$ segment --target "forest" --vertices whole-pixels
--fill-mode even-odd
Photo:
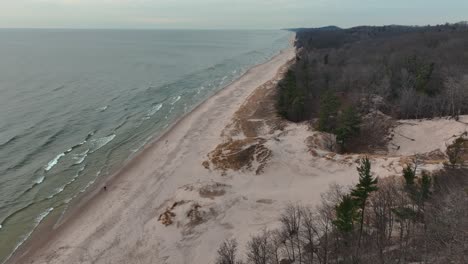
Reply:
[[[378,27],[364,26],[347,29],[332,27],[296,30],[296,41],[297,55],[295,64],[281,83],[278,98],[278,111],[284,117],[292,122],[315,121],[319,130],[336,134],[342,150],[346,150],[346,139],[349,143],[348,151],[359,151],[359,147],[353,146],[351,138],[356,138],[358,131],[354,128],[361,125],[360,118],[377,111],[394,119],[414,119],[447,116],[455,118],[468,112],[468,37],[468,23],[461,23],[419,27],[401,26],[386,26]],[[376,119],[370,118],[371,123]]]

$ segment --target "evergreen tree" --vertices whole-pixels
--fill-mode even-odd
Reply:
[[[420,182],[421,188],[421,198],[423,201],[424,202],[426,200],[430,197],[430,189],[432,184],[432,180],[430,176],[426,173],[428,172],[423,171]]]
[[[337,228],[340,232],[347,233],[351,232],[354,228],[354,223],[358,216],[356,209],[355,201],[353,199],[350,195],[344,195],[340,203],[336,207],[336,219],[332,222]]]
[[[352,190],[351,194],[356,204],[360,210],[360,217],[359,219],[360,223],[359,242],[359,246],[361,240],[363,228],[365,209],[367,200],[371,192],[378,190],[377,183],[378,179],[373,177],[371,171],[371,164],[367,156],[364,158],[360,159],[360,163],[357,169],[359,176],[359,181],[355,188]]]
[[[297,84],[295,71],[289,70],[286,75],[283,81],[281,82],[280,87],[277,105],[278,109],[280,115],[289,120],[295,122],[303,120],[305,113],[305,97],[303,91],[298,88]]]
[[[319,115],[319,121],[318,128],[320,131],[332,133],[335,129],[336,125],[336,120],[338,111],[340,104],[338,98],[334,93],[330,91],[326,91],[321,97]]]
[[[405,180],[406,186],[413,186],[415,181],[416,176],[415,174],[415,170],[408,164],[403,170],[403,176]]]
[[[405,189],[409,196],[413,201],[415,201],[419,198],[416,197],[418,196],[417,191],[415,185],[416,175],[416,171],[417,165],[415,163],[414,168],[411,164],[407,164],[403,169],[403,176],[405,180]]]
[[[336,131],[336,136],[337,142],[343,149],[349,139],[359,134],[360,130],[360,125],[361,121],[359,116],[352,106],[345,109],[339,118],[339,122],[338,128]]]

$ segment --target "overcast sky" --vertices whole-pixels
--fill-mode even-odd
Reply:
[[[312,0],[0,0],[0,28],[141,28],[224,29],[267,29],[297,27],[314,27],[328,25],[335,25],[346,27],[361,25],[403,24],[412,25],[421,25],[468,20],[468,0]]]

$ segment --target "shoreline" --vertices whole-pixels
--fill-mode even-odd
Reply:
[[[94,202],[98,203],[106,199],[105,195],[113,191],[113,187],[121,181],[129,180],[126,176],[130,176],[131,172],[145,165],[149,158],[151,159],[152,152],[167,148],[168,141],[175,137],[183,139],[188,135],[193,125],[193,119],[198,118],[209,109],[211,105],[218,99],[230,93],[235,93],[236,86],[241,86],[246,78],[257,79],[259,68],[266,67],[274,62],[278,63],[278,58],[288,61],[293,58],[294,48],[290,48],[282,50],[276,55],[264,63],[253,66],[237,79],[231,83],[220,89],[208,98],[199,104],[191,111],[183,115],[163,131],[160,135],[153,138],[131,159],[127,162],[119,169],[106,178],[98,179],[96,183],[88,190],[81,195],[76,201],[72,202],[70,208],[64,213],[63,217],[50,217],[40,224],[28,239],[12,255],[5,263],[34,263],[33,256],[38,254],[43,249],[48,249],[49,245],[55,240],[59,240],[63,236],[65,231],[78,222],[84,211],[89,214],[93,210]],[[254,87],[252,85],[242,92],[245,98],[260,85]],[[242,102],[240,99],[235,105],[229,106],[231,112],[237,109]],[[104,193],[101,188],[106,184],[110,190]],[[178,142],[171,142],[173,148],[177,148]],[[177,130],[186,130],[186,134],[182,131]],[[60,221],[54,222],[60,218]]]

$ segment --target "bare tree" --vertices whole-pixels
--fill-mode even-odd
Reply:
[[[238,242],[234,239],[228,239],[223,242],[217,251],[218,255],[216,262],[216,264],[237,264],[240,262],[236,262],[236,257]]]
[[[298,262],[302,264],[302,254],[301,247],[300,234],[299,229],[300,231],[301,217],[301,211],[299,206],[294,205],[290,204],[286,208],[280,217],[281,227],[282,233],[284,234],[286,247],[288,248],[289,258],[292,261],[296,261],[296,257]]]
[[[276,251],[274,245],[270,240],[272,234],[264,229],[261,234],[252,237],[247,246],[247,259],[249,263],[258,264],[267,264],[274,263],[276,259],[275,256]]]

